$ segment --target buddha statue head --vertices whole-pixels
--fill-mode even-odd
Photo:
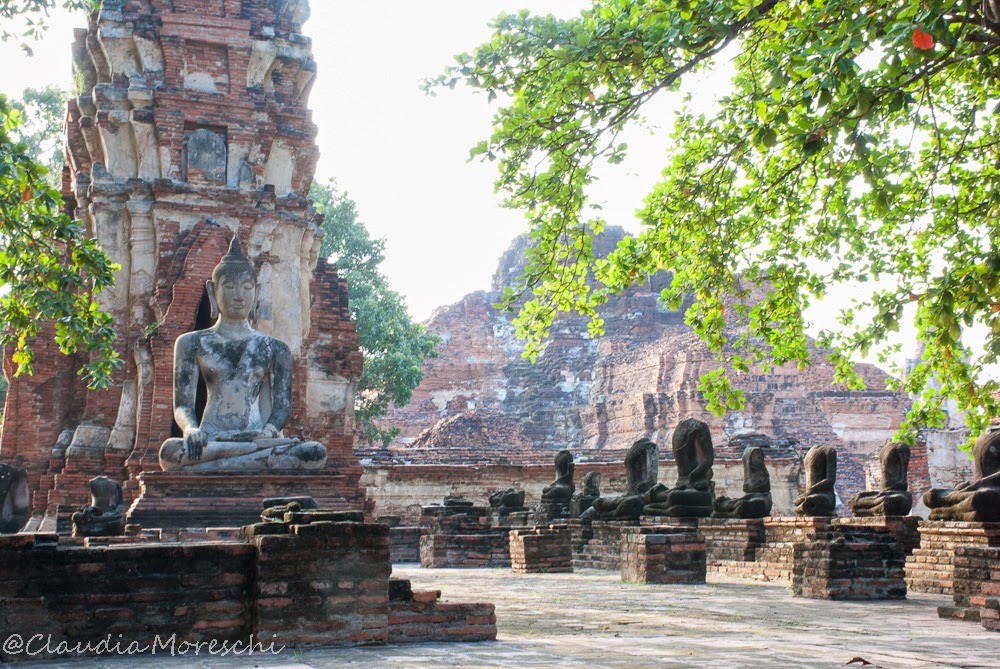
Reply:
[[[212,278],[205,283],[210,302],[213,320],[221,316],[226,319],[235,320],[248,320],[255,307],[257,290],[257,279],[255,266],[244,254],[238,235],[234,234],[228,252],[213,270]]]

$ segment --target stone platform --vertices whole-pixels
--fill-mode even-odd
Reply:
[[[135,538],[74,539],[52,534],[0,535],[0,625],[5,634],[28,640],[36,635],[50,635],[51,647],[82,645],[97,653],[106,638],[150,649],[172,637],[178,644],[242,643],[245,648],[254,639],[283,646],[382,644],[389,642],[468,641],[493,639],[497,635],[492,604],[441,604],[437,590],[433,596],[413,594],[409,584],[391,583],[387,525],[360,522],[361,512],[312,511],[285,515],[285,521],[243,527],[240,539],[228,540],[215,533],[190,542],[157,542],[154,531]],[[5,645],[0,651],[0,662],[34,659],[58,652]]]
[[[570,524],[573,544],[573,564],[575,569],[584,568],[593,568],[614,571],[620,570],[622,562],[621,536],[624,528],[636,527],[640,524],[635,521],[603,521],[595,520],[591,522],[575,521]]]
[[[974,622],[980,622],[984,628],[994,631],[1000,631],[1000,548],[964,547],[956,547],[953,557],[953,603],[938,607],[938,613],[941,618]]]
[[[706,563],[705,536],[692,527],[674,526],[642,526],[621,528],[621,550],[622,556],[621,577],[624,582],[670,584],[704,584],[706,580]]]
[[[849,669],[862,666],[859,657],[870,663],[866,669],[991,669],[997,665],[998,635],[973,624],[937,618],[936,607],[951,600],[946,596],[915,593],[903,601],[865,602],[820,601],[793,597],[784,585],[737,581],[709,573],[709,587],[661,585],[654,587],[623,583],[617,573],[587,569],[570,574],[513,575],[509,570],[430,570],[408,565],[393,572],[422,588],[442,591],[442,603],[491,601],[496,605],[498,641],[486,643],[430,643],[331,648],[288,647],[276,655],[185,656],[68,658],[25,665],[31,669],[335,669],[454,669],[458,667],[485,669],[635,669],[639,667],[698,669]]]
[[[514,573],[568,573],[573,571],[573,562],[571,536],[568,526],[551,526],[550,527],[526,529],[515,529],[510,531],[510,552],[511,568]]]
[[[426,534],[420,537],[420,564],[427,568],[505,568],[511,566],[508,532],[504,531],[490,533],[468,534]]]
[[[905,555],[892,533],[884,527],[852,524],[853,519],[837,519],[826,528],[817,531],[805,540],[794,544],[792,590],[796,595],[818,599],[847,600],[883,600],[906,599],[906,587],[904,573]]]
[[[949,521],[922,521],[919,528],[920,538],[920,545],[906,560],[906,574],[907,584],[910,591],[940,594],[952,594],[954,578],[953,569],[954,557],[958,548],[985,548],[1000,547],[1000,523],[980,523]]]
[[[335,510],[351,510],[347,495],[350,481],[346,476],[324,471],[311,473],[301,472],[254,474],[171,472],[147,472],[139,475],[140,494],[128,512],[127,522],[149,528],[238,527],[259,522],[263,502],[265,498],[304,496],[313,497],[321,508]]]

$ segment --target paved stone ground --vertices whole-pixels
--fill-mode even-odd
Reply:
[[[28,663],[33,669],[184,669],[319,669],[348,668],[427,669],[440,667],[493,668],[573,667],[604,668],[646,667],[714,669],[819,669],[841,667],[858,657],[884,669],[933,667],[995,669],[1000,666],[1000,636],[973,624],[938,619],[935,606],[951,601],[949,597],[913,595],[905,602],[843,603],[793,598],[786,587],[744,582],[713,582],[704,586],[637,585],[621,583],[617,574],[589,569],[573,574],[515,576],[508,570],[427,570],[414,566],[396,567],[395,574],[412,580],[415,589],[443,589],[445,601],[493,601],[497,607],[499,634],[498,642],[412,645],[341,649],[287,649],[279,655],[233,658],[149,656]]]

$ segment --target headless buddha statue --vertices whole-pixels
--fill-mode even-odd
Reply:
[[[252,328],[249,321],[256,299],[256,274],[254,266],[244,255],[238,237],[234,236],[228,253],[214,270],[206,287],[216,322],[210,329],[187,333],[178,338],[174,352],[174,419],[183,432],[183,438],[168,439],[160,449],[159,460],[163,470],[213,472],[319,469],[325,465],[327,454],[323,444],[282,437],[280,433],[291,414],[291,353],[285,344]],[[207,401],[201,420],[196,415],[195,403],[199,377],[204,380],[207,390]]]
[[[923,501],[931,509],[930,520],[947,520],[973,522],[1000,522],[1000,431],[985,433],[976,442],[973,448],[974,471],[976,478],[973,482],[962,484],[953,490],[932,489],[924,495]]]
[[[731,499],[722,495],[715,499],[713,517],[720,518],[743,519],[757,519],[766,517],[770,514],[772,507],[772,501],[770,479],[766,468],[763,450],[759,447],[752,447],[745,450],[742,457],[744,472],[743,497]]]
[[[658,483],[649,493],[649,502],[643,510],[643,514],[677,517],[708,517],[713,513],[714,491],[712,467],[714,460],[714,450],[708,424],[695,419],[687,419],[679,423],[672,436],[672,448],[678,471],[678,480],[672,489]]]
[[[542,504],[551,504],[556,503],[569,504],[575,491],[575,485],[573,479],[575,466],[572,453],[568,450],[561,450],[555,457],[555,466],[557,477],[553,483],[543,489],[541,497]]]
[[[813,517],[832,516],[836,507],[836,497],[835,488],[837,468],[837,451],[831,446],[815,446],[807,453],[804,463],[807,477],[806,481],[807,491],[795,500],[795,510],[797,515],[805,517]]]
[[[909,514],[913,504],[912,495],[908,490],[908,470],[911,454],[910,447],[905,444],[888,442],[880,449],[879,456],[882,479],[882,490],[862,492],[851,498],[848,503],[854,515],[860,517],[903,516]]]
[[[658,475],[658,446],[648,439],[640,439],[633,444],[626,455],[625,464],[627,475],[627,492],[623,495],[602,496],[595,499],[590,508],[582,512],[580,518],[586,520],[638,520],[648,499],[647,493],[656,483]]]

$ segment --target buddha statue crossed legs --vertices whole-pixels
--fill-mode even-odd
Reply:
[[[319,469],[326,464],[327,452],[322,444],[281,437],[280,432],[290,419],[292,355],[285,343],[252,329],[248,320],[256,301],[256,273],[253,264],[244,256],[238,237],[234,236],[228,253],[214,270],[207,289],[217,323],[209,329],[187,333],[178,338],[174,352],[174,419],[183,432],[183,438],[168,439],[160,448],[159,458],[162,469],[207,472]],[[207,390],[207,401],[201,420],[197,418],[195,404],[199,376],[204,380]]]

